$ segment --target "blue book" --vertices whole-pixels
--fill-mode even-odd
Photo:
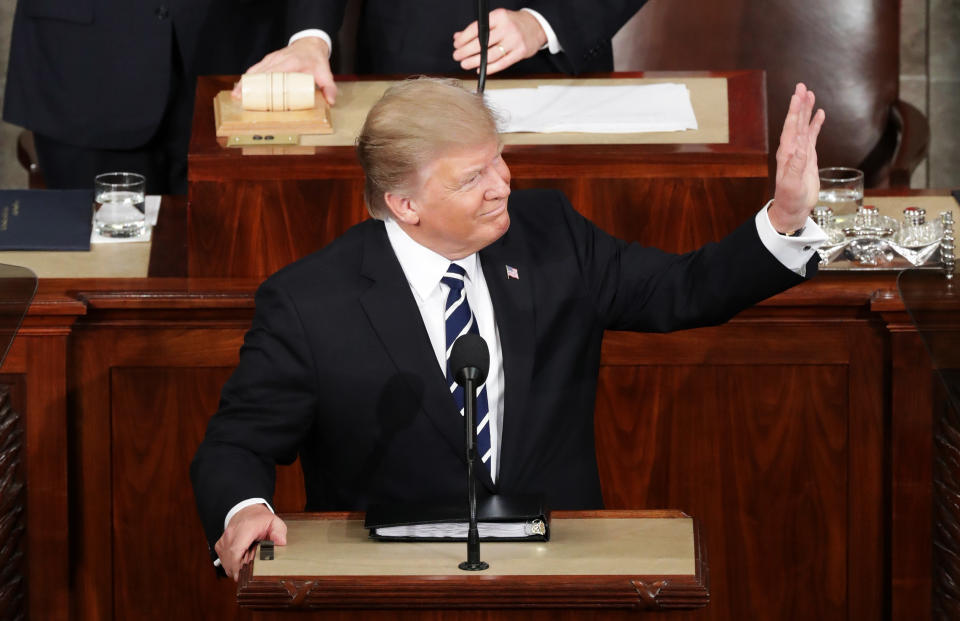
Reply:
[[[80,190],[0,190],[0,251],[13,251],[40,250],[45,251],[89,251],[92,226],[92,189]]]

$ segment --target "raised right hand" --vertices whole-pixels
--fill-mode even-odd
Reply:
[[[822,108],[814,113],[815,97],[813,92],[808,90],[804,84],[798,82],[790,102],[776,155],[776,180],[774,201],[767,211],[771,224],[779,233],[788,233],[801,228],[817,202],[819,181],[816,145],[818,136],[826,116]]]
[[[253,558],[255,548],[251,547],[254,542],[262,540],[271,540],[277,545],[286,545],[286,537],[287,529],[285,523],[263,504],[256,504],[244,508],[234,514],[221,537],[215,544],[215,550],[227,575],[237,581],[240,569]]]

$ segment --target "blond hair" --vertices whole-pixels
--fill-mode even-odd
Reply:
[[[384,197],[385,192],[410,192],[422,169],[451,148],[478,145],[498,138],[496,117],[484,103],[482,97],[464,89],[458,80],[421,77],[403,81],[391,86],[370,110],[356,142],[357,154],[365,174],[364,200],[372,217],[383,220],[389,213]]]

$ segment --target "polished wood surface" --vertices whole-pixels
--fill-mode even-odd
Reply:
[[[726,79],[729,115],[729,141],[722,143],[594,144],[506,144],[503,155],[512,172],[515,187],[564,187],[576,209],[625,238],[673,251],[691,250],[728,233],[766,201],[767,163],[766,109],[763,103],[764,77],[760,71],[729,72],[633,73],[623,76],[692,78],[717,77]],[[362,174],[352,146],[320,146],[310,155],[243,155],[242,150],[222,147],[216,140],[210,103],[215,93],[231,86],[234,77],[207,77],[199,80],[189,157],[188,275],[195,277],[263,277],[324,245],[367,216],[362,197]]]
[[[697,521],[679,511],[598,511],[590,512],[556,512],[551,518],[551,542],[483,543],[480,556],[491,563],[487,571],[475,573],[458,571],[457,564],[465,552],[464,544],[371,542],[362,526],[363,514],[302,514],[286,516],[288,527],[288,546],[276,548],[277,558],[273,562],[255,560],[241,571],[237,597],[241,606],[259,610],[324,609],[353,608],[368,610],[400,608],[570,608],[683,609],[704,607],[709,600],[707,563],[701,554],[701,541]],[[271,563],[282,563],[294,573],[272,568]],[[282,561],[285,553],[301,561]],[[677,571],[654,571],[655,567],[673,568]],[[320,573],[310,572],[310,568],[326,568]],[[588,558],[592,547],[598,559]],[[642,566],[646,571],[630,570]]]
[[[891,385],[890,410],[907,414],[890,418],[890,434],[891,504],[889,519],[891,523],[890,554],[892,619],[931,619],[932,570],[933,424],[932,370],[927,350],[906,312],[894,313],[884,310],[884,315],[890,317],[890,372],[896,379]]]

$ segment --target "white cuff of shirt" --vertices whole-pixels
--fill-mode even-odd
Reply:
[[[819,247],[826,241],[827,237],[824,231],[808,216],[800,236],[788,236],[778,233],[774,228],[769,219],[768,208],[773,201],[771,200],[756,214],[755,223],[762,243],[784,266],[801,276],[806,276],[806,265]]]
[[[273,514],[275,512],[271,505],[264,498],[251,498],[240,502],[233,506],[228,512],[224,520],[224,530],[225,530],[233,516],[243,508],[257,504],[264,504]],[[218,557],[212,564],[216,567],[221,566],[221,562]]]
[[[554,31],[546,19],[538,12],[529,8],[522,8],[521,10],[531,14],[538,22],[545,33],[547,38],[547,43],[542,46],[539,50],[548,49],[552,55],[562,52],[563,49]]]
[[[264,504],[272,513],[276,513],[268,501],[262,498],[251,498],[240,502],[233,506],[227,514],[224,520],[224,530],[226,529],[233,516],[243,508],[257,504]]]
[[[291,44],[297,40],[307,37],[318,37],[322,39],[326,42],[328,50],[328,59],[332,51],[332,41],[330,36],[325,31],[318,29],[306,29],[293,34],[288,41],[288,45]]]

